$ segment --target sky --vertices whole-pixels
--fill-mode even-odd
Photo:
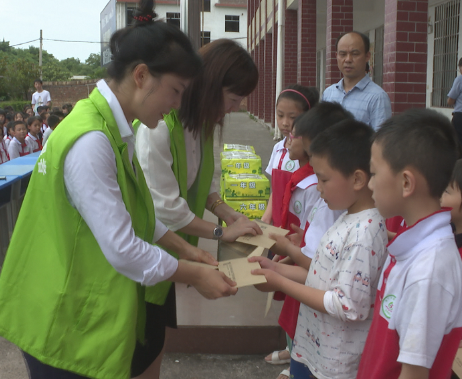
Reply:
[[[10,46],[40,38],[40,28],[44,39],[56,39],[76,41],[87,41],[100,42],[100,14],[109,0],[41,0],[40,2],[28,0],[21,0],[19,8],[16,1],[8,1],[2,0],[0,8],[0,40],[10,41]],[[91,53],[100,53],[100,43],[76,43],[47,41],[43,40],[43,49],[52,54],[60,60],[72,57],[77,58],[84,62]],[[35,41],[15,48],[27,48],[31,45],[39,48],[39,41]]]

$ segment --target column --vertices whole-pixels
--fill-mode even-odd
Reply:
[[[428,0],[385,0],[384,53],[383,87],[390,97],[393,113],[398,113],[410,108],[426,107],[427,46]]]
[[[273,56],[272,52],[273,48],[273,33],[267,33],[265,37],[265,41],[264,66],[264,119],[266,123],[271,123],[272,113],[274,109],[273,105],[272,105],[274,101],[273,98]]]
[[[338,36],[345,32],[349,32],[353,30],[353,0],[326,0],[327,4],[327,16],[326,39],[326,87],[338,82],[341,78],[341,74],[338,68],[336,57],[336,48],[335,46]]]
[[[297,33],[297,83],[306,86],[316,86],[316,0],[299,0],[298,4],[297,19],[298,28]]]
[[[297,10],[292,10],[286,9],[285,14],[285,25],[284,48],[284,73],[283,88],[287,87],[287,86],[292,84],[296,84],[297,80],[297,71],[298,49],[297,45],[298,41],[297,20]]]

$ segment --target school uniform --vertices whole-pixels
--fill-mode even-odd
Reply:
[[[289,149],[285,148],[286,138],[275,144],[267,167],[265,172],[271,176],[272,198],[272,218],[274,226],[281,226],[281,217],[282,201],[285,188],[290,179],[292,174],[300,168],[298,160],[290,160],[288,150]]]
[[[443,209],[400,231],[388,245],[389,255],[384,265],[384,269],[381,275],[375,302],[373,319],[362,357],[357,378],[394,379],[399,377],[403,363],[430,368],[429,379],[446,378],[450,375],[452,364],[462,336],[462,263],[450,224],[450,209]]]
[[[6,148],[8,148],[10,143],[12,139],[13,138],[8,135],[5,135],[3,139],[4,143],[5,141]]]
[[[38,137],[39,136],[35,137],[29,133],[28,133],[25,139],[25,142],[31,147],[33,152],[41,151],[43,147],[42,148],[42,143]]]
[[[11,161],[11,159],[13,159],[27,155],[32,153],[33,151],[32,147],[25,141],[22,143],[15,137],[14,136],[8,147],[8,153]]]
[[[8,161],[9,161],[9,156],[7,148],[5,143],[2,139],[0,142],[0,164],[4,163]]]

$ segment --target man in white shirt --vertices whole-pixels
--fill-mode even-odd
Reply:
[[[31,104],[36,116],[39,116],[37,108],[40,106],[46,106],[51,107],[51,97],[49,92],[45,90],[43,90],[42,85],[43,83],[41,79],[36,79],[34,82],[34,86],[36,89],[36,91],[32,96]]]

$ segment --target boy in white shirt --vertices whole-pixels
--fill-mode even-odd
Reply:
[[[384,217],[402,216],[407,226],[400,231],[388,245],[389,254],[380,279],[374,310],[374,317],[359,368],[358,379],[393,379],[445,379],[450,377],[452,364],[462,336],[462,264],[450,224],[451,208],[441,208],[440,199],[450,180],[457,157],[458,145],[454,128],[446,117],[428,109],[413,109],[393,117],[384,123],[376,134],[372,145],[371,164],[372,177],[369,184],[377,207]]]
[[[32,152],[42,151],[42,144],[40,140],[39,135],[41,127],[42,121],[41,123],[41,118],[37,116],[31,116],[33,117],[29,117],[27,121],[28,125],[28,129],[29,131],[25,139],[26,143],[27,144],[32,148]]]
[[[373,131],[369,126],[354,120],[345,120],[329,128],[317,136],[310,145],[311,164],[318,178],[318,186],[321,196],[332,210],[347,209],[321,239],[308,273],[304,268],[279,264],[262,257],[253,257],[248,260],[260,262],[262,269],[251,271],[255,274],[264,274],[269,283],[257,287],[265,291],[280,290],[301,302],[291,359],[291,378],[298,379],[313,377],[324,379],[353,379],[356,375],[359,361],[370,325],[377,282],[386,257],[387,234],[384,220],[375,208],[371,192],[367,186],[369,179],[370,141]]]
[[[36,90],[32,96],[31,104],[36,116],[40,115],[39,114],[38,109],[39,106],[45,106],[50,107],[51,105],[51,98],[50,94],[47,90],[43,90],[42,85],[43,83],[41,79],[36,79],[34,82],[34,86]]]
[[[32,147],[26,143],[25,138],[27,134],[27,130],[26,125],[23,121],[15,121],[13,125],[14,136],[10,143],[8,147],[8,152],[10,160],[23,156],[27,155],[33,152]]]

